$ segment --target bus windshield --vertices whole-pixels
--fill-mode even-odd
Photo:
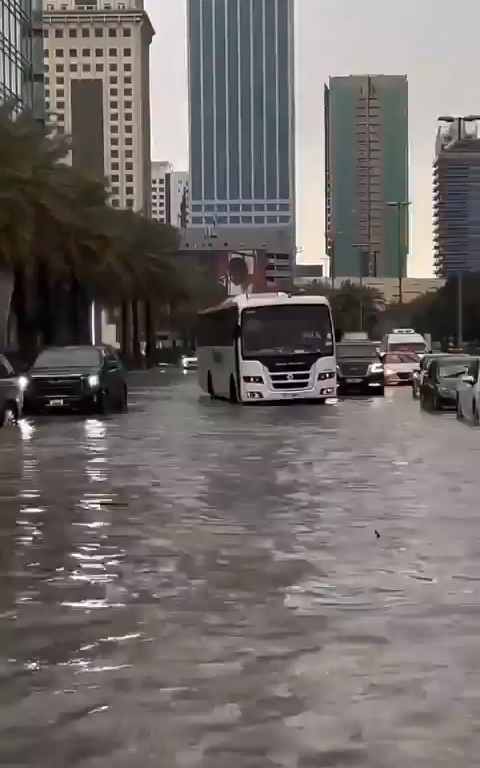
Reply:
[[[426,342],[395,342],[389,344],[389,351],[404,351],[421,352],[419,353],[425,352],[426,348]]]
[[[328,305],[298,304],[296,305],[285,305],[254,307],[246,309],[242,312],[242,350],[244,358],[266,355],[314,353],[325,356],[333,355],[334,351],[332,325]]]

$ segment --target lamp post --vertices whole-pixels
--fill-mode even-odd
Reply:
[[[453,137],[453,141],[459,141],[464,138],[465,134],[464,129],[466,123],[477,123],[480,119],[480,115],[467,115],[461,116],[443,115],[438,117],[438,122],[457,125],[457,136]],[[457,347],[463,347],[463,279],[462,270],[459,264],[457,275]]]
[[[403,259],[402,226],[403,218],[402,213],[407,210],[410,205],[410,201],[391,201],[384,204],[396,211],[397,227],[397,246],[398,270],[399,292],[399,306],[402,307],[403,303],[403,281],[405,264]]]

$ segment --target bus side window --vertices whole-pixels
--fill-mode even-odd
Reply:
[[[236,332],[238,321],[238,313],[236,307],[231,307],[212,312],[208,312],[199,316],[198,329],[198,346],[231,346],[236,336]]]

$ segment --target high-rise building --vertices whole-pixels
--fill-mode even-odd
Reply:
[[[448,278],[464,274],[480,274],[480,140],[478,130],[478,121],[458,118],[447,126],[440,126],[437,134],[435,159],[433,169],[434,262],[435,270],[438,277]]]
[[[42,0],[0,0],[0,101],[12,101],[17,109],[30,108],[38,119],[43,120],[44,116],[42,17]]]
[[[219,239],[228,239],[230,247],[242,239],[242,230],[253,227],[257,230],[259,245],[263,242],[270,251],[280,250],[280,242],[294,254],[295,208],[294,138],[293,0],[188,0],[190,179],[190,211],[192,226],[229,227],[229,237],[220,234]]]
[[[179,228],[188,223],[189,174],[185,171],[174,171],[171,163],[162,161],[152,161],[152,183],[151,208],[152,218],[162,223],[166,223]]]
[[[149,48],[154,32],[142,0],[44,0],[44,35],[47,109],[59,129],[72,136],[72,163],[107,176],[110,183],[112,206],[140,210],[150,216],[151,175],[149,71]]]
[[[325,217],[326,251],[330,259],[330,269],[334,277],[405,277],[409,239],[408,212],[409,181],[408,156],[408,85],[406,76],[359,76],[332,77],[325,89]]]

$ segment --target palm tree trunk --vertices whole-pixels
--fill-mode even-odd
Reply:
[[[37,262],[35,287],[37,300],[37,317],[41,338],[42,345],[48,346],[54,342],[54,331],[52,314],[51,309],[51,291],[50,276],[48,266],[44,259],[39,258]]]
[[[26,275],[23,266],[17,266],[14,270],[14,285],[12,297],[12,307],[16,325],[16,334],[18,350],[22,361],[28,364],[32,363],[35,357],[37,349],[35,330],[29,318],[27,297],[28,283]]]
[[[69,314],[70,318],[70,332],[72,343],[81,343],[80,314],[80,285],[78,280],[73,273],[70,279],[69,291],[70,295]]]
[[[130,357],[130,315],[128,302],[122,302],[121,307],[121,317],[120,324],[121,322],[120,335],[120,346],[122,355],[127,359]]]
[[[140,342],[139,303],[137,299],[131,302],[132,324],[132,353],[135,364],[139,367],[143,367],[143,358],[141,353]]]
[[[146,346],[145,349],[145,355],[146,363],[148,367],[154,364],[156,348],[156,340],[155,327],[151,303],[148,298],[144,303],[144,326]]]

